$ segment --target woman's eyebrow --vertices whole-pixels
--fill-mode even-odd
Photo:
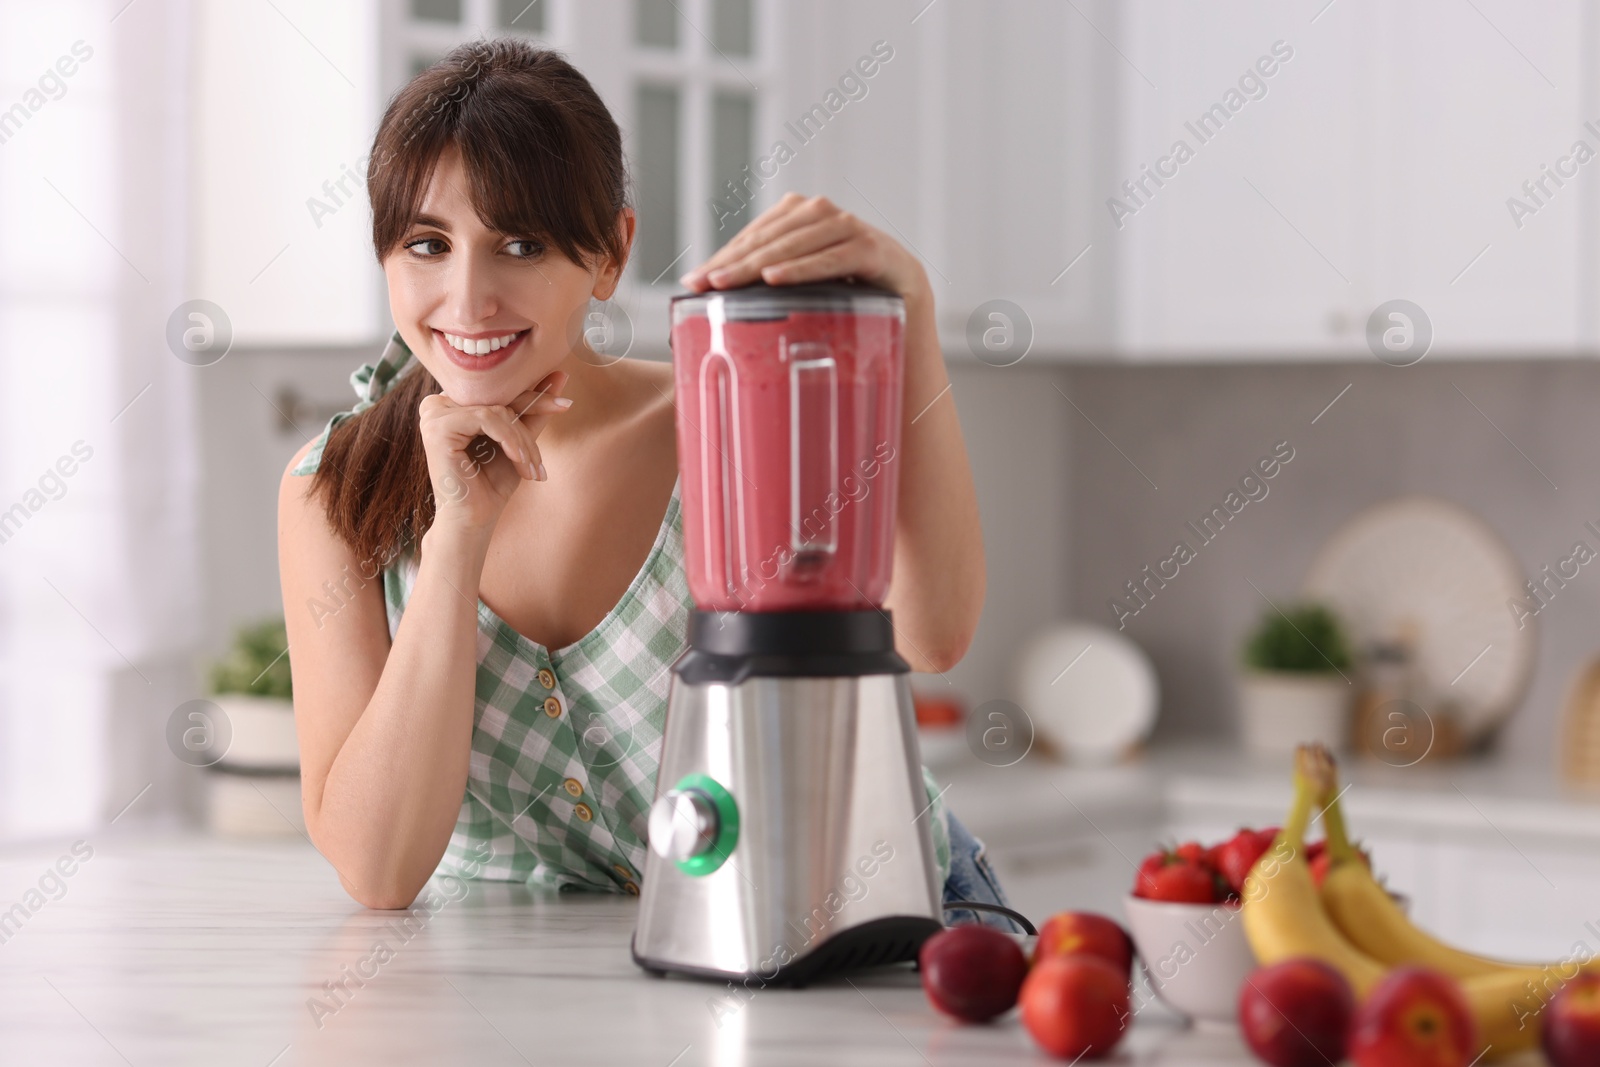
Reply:
[[[438,217],[427,214],[419,214],[413,220],[412,226],[417,227],[429,227],[439,229],[449,233],[450,227],[446,222]]]

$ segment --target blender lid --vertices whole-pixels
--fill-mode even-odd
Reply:
[[[673,318],[707,314],[707,308],[713,300],[719,303],[727,320],[740,321],[782,319],[796,311],[835,311],[866,315],[904,315],[903,297],[891,290],[862,282],[835,279],[826,281],[772,286],[760,280],[747,286],[723,290],[714,289],[699,293],[683,293],[672,297],[670,302]]]

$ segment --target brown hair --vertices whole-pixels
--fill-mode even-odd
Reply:
[[[390,102],[379,125],[367,168],[367,189],[372,209],[374,250],[380,262],[400,244],[416,216],[440,156],[452,146],[460,151],[474,209],[486,224],[503,233],[543,240],[580,266],[602,257],[624,266],[628,249],[616,223],[627,202],[628,181],[619,128],[588,80],[560,54],[512,37],[461,44],[402,88]],[[369,566],[381,566],[415,545],[433,521],[435,506],[419,426],[419,404],[441,387],[421,363],[413,363],[373,407],[340,423],[329,435],[310,491],[323,500],[331,526]]]

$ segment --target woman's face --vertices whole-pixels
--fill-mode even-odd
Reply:
[[[616,286],[616,268],[608,263],[593,270],[581,267],[529,235],[504,234],[487,227],[473,209],[460,153],[452,147],[440,157],[416,218],[398,247],[383,260],[393,318],[406,344],[440,384],[445,395],[462,405],[505,404],[556,369],[573,348],[567,337],[582,335],[567,324],[579,321],[590,296],[608,300]]]

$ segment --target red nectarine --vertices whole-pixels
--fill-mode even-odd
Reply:
[[[967,1021],[985,1021],[1009,1010],[1016,1004],[1019,990],[1028,972],[1028,962],[1017,942],[1011,937],[991,927],[975,924],[964,924],[938,932],[926,941],[919,952],[919,965],[923,987],[931,1003],[945,1013]]]
[[[1561,987],[1543,1011],[1541,1040],[1544,1052],[1554,1067],[1600,1067],[1600,975],[1589,973],[1579,975]]]
[[[1131,939],[1122,926],[1109,918],[1095,913],[1067,911],[1052,915],[1040,928],[1033,955],[1034,964],[1046,958],[1083,953],[1098,957],[1111,965],[1126,977],[1130,976],[1134,951]]]
[[[1349,1041],[1349,1052],[1359,1067],[1467,1067],[1478,1051],[1476,1024],[1459,983],[1446,975],[1421,967],[1399,967],[1386,975],[1358,1006]]]
[[[1020,993],[1022,1022],[1039,1045],[1054,1056],[1070,1059],[1100,1057],[1114,1049],[1130,1020],[1129,986],[1126,978],[1111,965],[1093,956],[1083,954],[1045,958],[1030,971]]]
[[[1259,1058],[1275,1067],[1324,1067],[1344,1059],[1347,1030],[1355,1010],[1355,998],[1348,982],[1337,970],[1319,960],[1307,957],[1290,959],[1255,970],[1240,987],[1238,1012],[1241,1030],[1248,1045]]]

